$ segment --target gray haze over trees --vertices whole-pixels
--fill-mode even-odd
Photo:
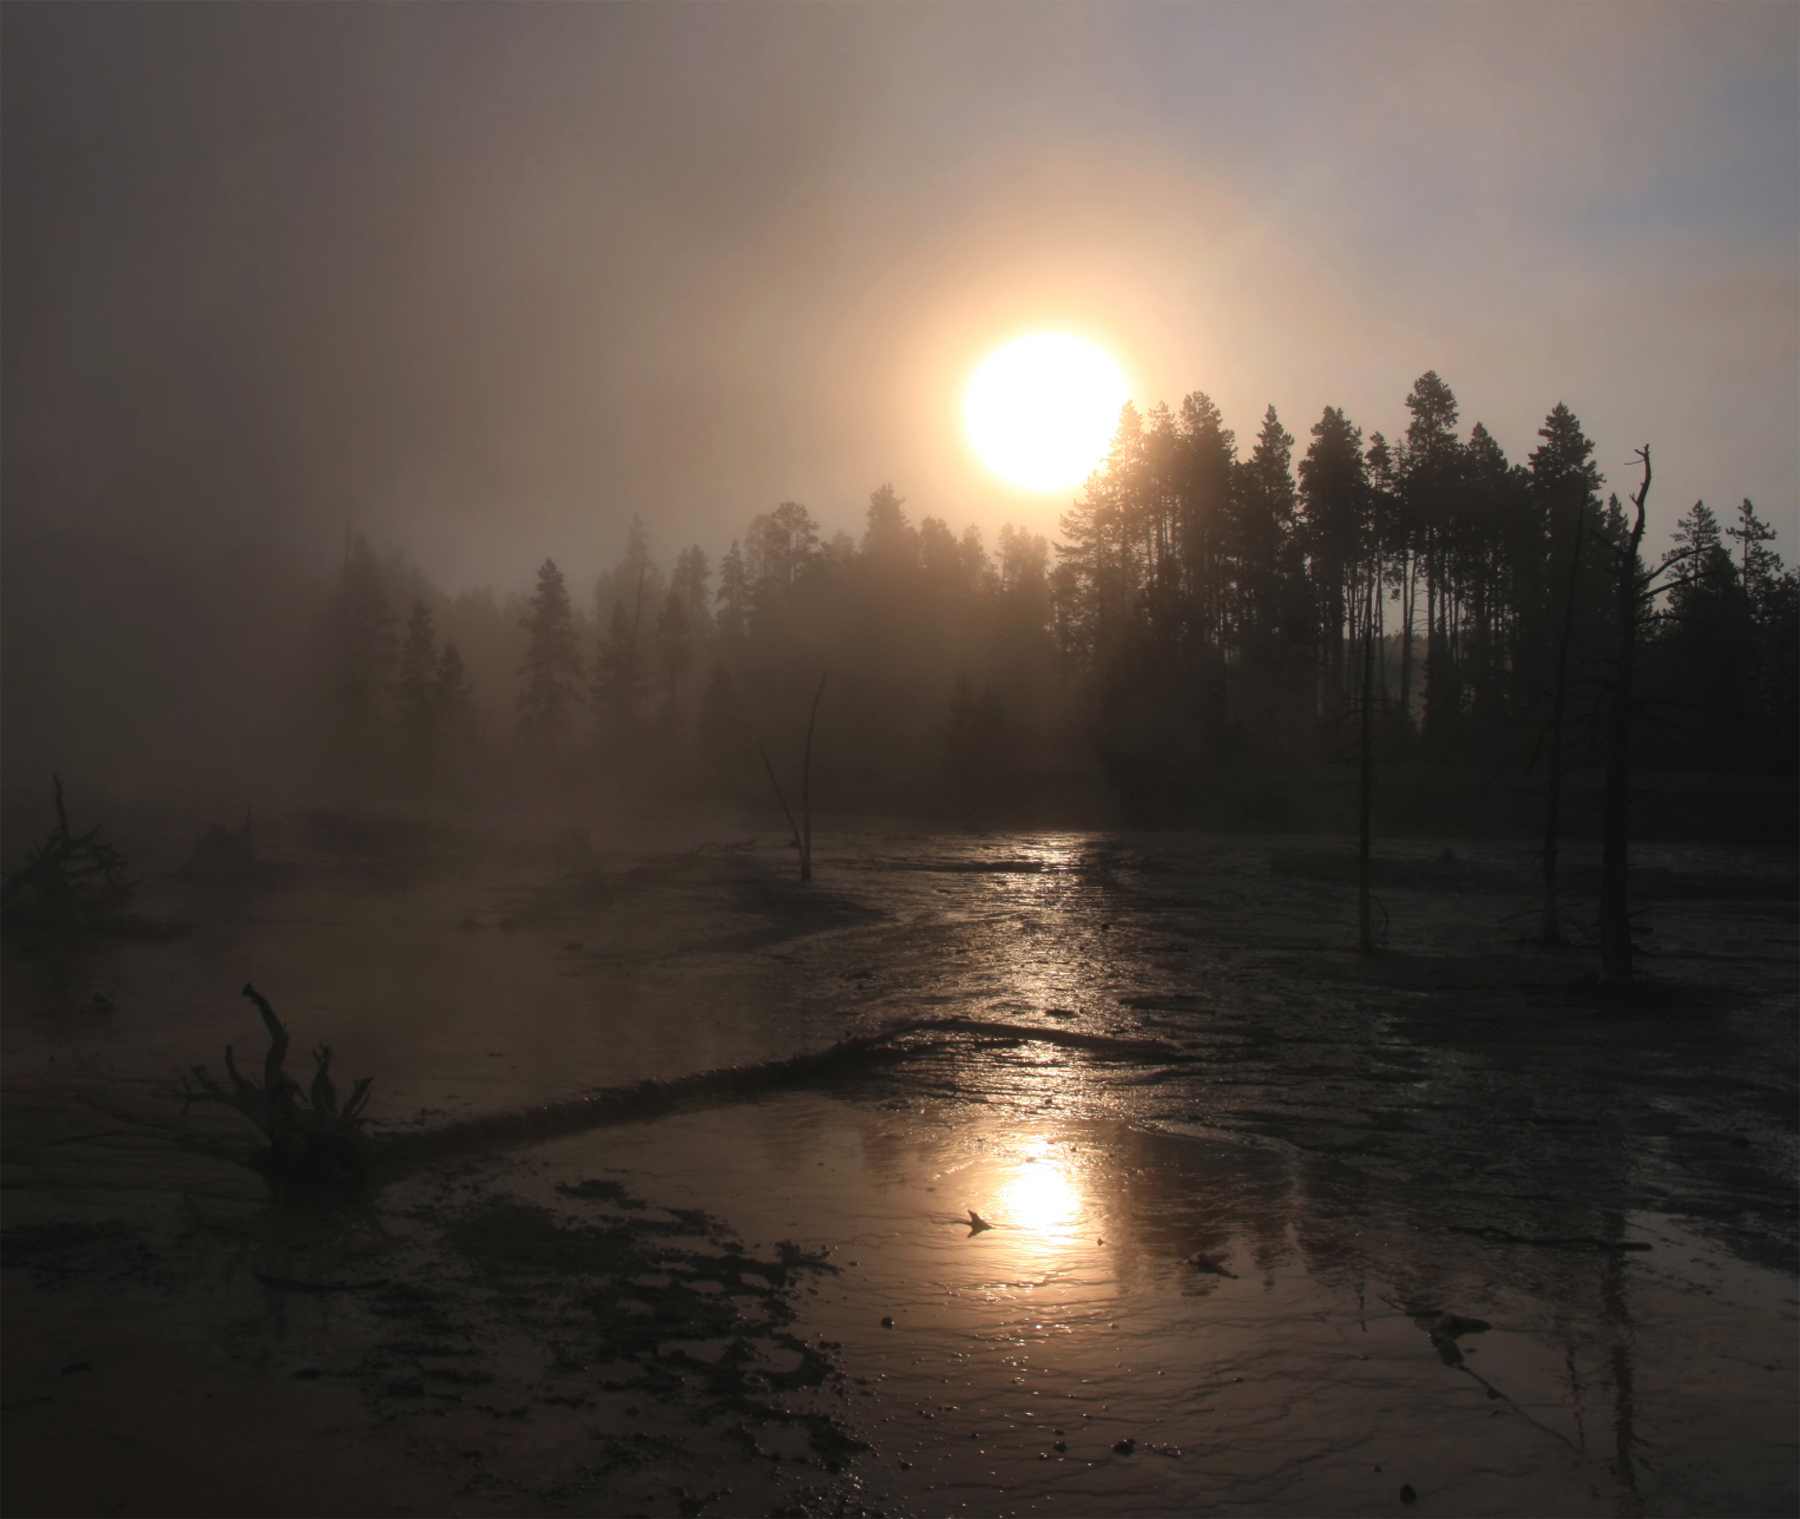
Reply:
[[[921,583],[1002,586],[940,593],[877,659],[931,727],[902,769],[980,750],[1093,766],[1102,728],[1108,785],[1158,812],[1142,723],[1203,724],[1185,744],[1305,752],[1324,688],[1344,688],[1368,569],[1354,513],[1330,507],[1358,482],[1419,512],[1448,423],[1403,408],[1405,377],[1440,364],[1486,439],[1457,424],[1455,465],[1507,502],[1550,397],[1578,412],[1604,474],[1649,440],[1659,459],[1651,542],[1702,496],[1728,529],[1742,497],[1791,545],[1800,485],[1793,245],[1800,226],[1793,7],[1276,7],[12,7],[0,11],[0,477],[6,774],[38,790],[51,767],[104,784],[190,794],[416,772],[450,726],[470,754],[520,742],[519,681],[537,569],[549,558],[565,577],[576,658],[553,667],[541,717],[628,768],[716,722],[778,663],[765,586],[783,586],[795,665],[845,649],[846,531],[865,580],[915,532]],[[1244,474],[1214,445],[1198,493],[1260,503],[1221,539],[1171,536],[1121,559],[1099,503],[1023,495],[981,470],[955,415],[970,365],[1011,332],[1061,324],[1091,334],[1122,361],[1152,441],[1154,396],[1170,397],[1177,433],[1235,428]],[[1384,687],[1435,762],[1522,716],[1555,612],[1517,567],[1526,513],[1482,564],[1465,525],[1380,525]],[[1715,680],[1723,653],[1697,636],[1646,650],[1646,678],[1753,708],[1780,675],[1774,656]],[[1021,628],[1000,529],[1047,541],[1049,655]],[[1770,617],[1756,562],[1736,553],[1736,592],[1695,591],[1710,617]],[[822,784],[834,727],[864,698],[834,680],[820,727]],[[866,526],[862,502],[885,479],[910,501]],[[1102,474],[1126,521],[1140,513],[1124,462]],[[453,674],[426,677],[416,602]],[[391,642],[396,696],[357,684]],[[1221,414],[1214,424],[1174,401],[1198,379]],[[1699,743],[1664,729],[1644,740],[1697,765]],[[1343,414],[1313,460],[1311,426],[1326,398]],[[1208,693],[1153,715],[1162,687]],[[1418,647],[1391,644],[1409,615]]]
[[[1512,463],[1479,421],[1463,430],[1453,389],[1428,371],[1406,396],[1411,423],[1393,442],[1326,406],[1302,454],[1271,405],[1246,451],[1207,395],[1123,413],[1108,457],[1064,520],[1058,542],[1006,524],[990,551],[978,530],[911,514],[891,483],[870,493],[861,539],[825,534],[806,506],[788,501],[754,517],[717,560],[693,545],[660,562],[647,527],[634,518],[619,557],[578,604],[553,560],[543,562],[530,597],[440,593],[396,558],[383,572],[361,539],[348,551],[326,624],[331,635],[321,776],[419,796],[556,784],[573,795],[757,804],[764,771],[757,745],[787,746],[822,672],[835,676],[819,744],[818,793],[826,806],[1017,821],[1093,815],[1102,794],[1135,822],[1289,825],[1340,749],[1364,679],[1381,763],[1559,787],[1565,770],[1600,764],[1621,709],[1640,766],[1790,776],[1800,761],[1800,583],[1770,546],[1773,532],[1745,499],[1725,524],[1701,501],[1684,514],[1664,554],[1666,591],[1634,601],[1635,681],[1620,696],[1620,569],[1652,583],[1577,417],[1560,403],[1547,414],[1528,460]],[[414,714],[474,708],[441,684],[452,647],[467,649],[498,719],[475,744],[467,715],[440,728]],[[390,607],[416,597],[398,657]],[[1249,810],[1219,807],[1255,781]],[[435,625],[457,642],[436,653]]]

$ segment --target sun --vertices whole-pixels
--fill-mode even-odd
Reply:
[[[1104,458],[1130,390],[1120,366],[1098,345],[1069,333],[1042,331],[1014,338],[990,354],[976,369],[964,397],[963,416],[970,443],[985,465],[1013,486],[1038,493],[1065,490],[1082,483]]]

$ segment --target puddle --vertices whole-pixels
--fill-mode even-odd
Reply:
[[[863,1465],[871,1499],[910,1512],[1390,1513],[1402,1483],[1415,1489],[1420,1513],[1779,1513],[1794,1501],[1795,1291],[1791,1278],[1738,1261],[1665,1217],[1635,1214],[1606,1221],[1627,1250],[1494,1244],[1419,1230],[1352,1171],[1224,1141],[1146,1132],[1120,1123],[995,1118],[941,1106],[900,1114],[824,1098],[798,1097],[545,1147],[544,1177],[608,1163],[661,1196],[708,1200],[749,1231],[789,1233],[828,1248],[842,1276],[819,1284],[801,1322],[841,1348],[856,1385],[846,1404],[873,1449]],[[1429,1328],[1445,1312],[1487,1322],[1447,1364]],[[971,1232],[969,1209],[993,1227]]]

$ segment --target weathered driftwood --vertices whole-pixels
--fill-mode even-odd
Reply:
[[[283,1068],[291,1037],[266,999],[247,983],[241,993],[255,1004],[271,1039],[261,1085],[237,1070],[232,1046],[225,1048],[225,1069],[233,1087],[230,1091],[210,1077],[204,1065],[191,1068],[197,1085],[182,1085],[184,1112],[198,1102],[215,1101],[229,1106],[251,1121],[270,1142],[264,1165],[277,1178],[350,1184],[361,1180],[367,1169],[370,1145],[362,1129],[372,1078],[358,1080],[348,1100],[341,1105],[330,1072],[332,1050],[323,1044],[314,1050],[316,1068],[308,1095]]]

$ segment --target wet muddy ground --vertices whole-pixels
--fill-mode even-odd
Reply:
[[[1544,955],[1527,944],[1528,860],[1510,844],[1386,843],[1378,866],[1386,952],[1356,959],[1350,846],[1338,840],[826,831],[812,887],[791,882],[792,853],[732,836],[594,853],[546,828],[444,828],[317,815],[279,820],[253,882],[147,878],[133,907],[172,931],[107,938],[66,956],[6,950],[6,1513],[1100,1513],[1789,1514],[1796,1509],[1796,888],[1792,853],[1649,845],[1638,856],[1650,979],[1630,1005],[1597,996],[1584,950]],[[386,1158],[364,1198],[271,1200],[238,1119],[174,1100],[181,1068],[263,1048],[242,984],[253,978],[305,1045],[331,1042],[342,1076],[372,1075]]]

